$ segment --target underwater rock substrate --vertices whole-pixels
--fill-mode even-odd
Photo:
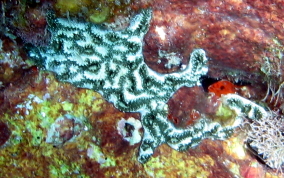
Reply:
[[[142,52],[143,40],[144,35],[147,33],[152,14],[150,9],[144,9],[132,19],[129,27],[121,31],[115,31],[105,30],[100,26],[85,22],[80,22],[75,20],[56,18],[52,15],[48,15],[48,28],[52,34],[49,46],[43,47],[30,46],[26,48],[31,59],[42,69],[54,72],[58,80],[64,82],[68,82],[78,87],[83,88],[91,89],[98,92],[105,97],[108,101],[113,103],[115,107],[124,112],[139,112],[141,116],[141,121],[144,131],[142,142],[140,147],[138,159],[141,163],[145,163],[151,156],[156,148],[163,143],[166,143],[173,148],[180,151],[196,146],[205,138],[220,139],[224,139],[231,135],[232,129],[239,125],[241,118],[240,116],[232,126],[223,126],[204,117],[203,117],[191,127],[184,129],[178,129],[167,119],[168,109],[167,102],[178,89],[184,86],[190,87],[195,86],[200,86],[200,77],[206,74],[208,70],[206,52],[201,49],[195,49],[190,56],[190,61],[187,67],[184,67],[182,71],[170,74],[160,74],[152,70],[145,64]],[[236,107],[244,107],[243,103],[247,105],[251,105],[250,110],[257,113],[256,118],[260,118],[264,112],[258,112],[259,108],[254,106],[251,101],[245,102],[237,96],[232,95],[225,99],[229,106]],[[245,111],[249,117],[250,111]]]

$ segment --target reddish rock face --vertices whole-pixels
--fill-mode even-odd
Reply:
[[[194,87],[190,87],[192,88],[184,87],[182,88],[177,91],[169,101],[168,103],[169,107],[169,112],[168,119],[177,127],[181,128],[185,128],[193,124],[199,119],[200,119],[202,113],[203,114],[211,115],[215,114],[220,103],[218,97],[213,96],[209,96],[209,94],[204,92],[203,88],[198,86]]]
[[[227,1],[207,0],[194,0],[190,1],[170,0],[159,0],[152,4],[153,16],[149,32],[145,37],[144,54],[146,63],[153,69],[159,72],[166,73],[175,71],[180,69],[181,64],[187,64],[190,52],[195,48],[203,48],[212,59],[209,63],[210,68],[208,73],[213,77],[220,77],[224,68],[230,68],[247,72],[255,72],[259,70],[264,57],[269,57],[273,59],[275,56],[275,48],[283,50],[282,43],[284,36],[283,26],[284,8],[284,2],[277,0],[260,1],[250,0],[231,0]],[[171,54],[180,59],[180,63],[170,67],[166,65],[170,59],[171,55],[160,55],[163,54]]]

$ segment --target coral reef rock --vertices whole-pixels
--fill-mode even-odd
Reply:
[[[138,160],[142,163],[147,162],[157,147],[163,143],[166,143],[175,149],[181,151],[197,145],[205,138],[222,139],[227,138],[232,133],[232,129],[237,125],[223,126],[204,117],[203,117],[191,127],[183,129],[178,129],[167,119],[168,109],[167,102],[177,90],[183,86],[191,87],[200,85],[200,77],[206,74],[208,70],[207,64],[208,60],[204,50],[200,49],[194,49],[190,56],[190,62],[182,71],[170,74],[161,74],[157,73],[151,69],[145,64],[142,52],[143,38],[148,30],[151,17],[151,9],[146,9],[132,19],[129,27],[122,31],[115,31],[105,30],[101,27],[96,25],[68,19],[56,18],[52,15],[49,15],[49,29],[52,33],[52,37],[50,45],[46,47],[27,47],[28,54],[42,69],[54,72],[59,80],[59,81],[68,82],[78,87],[91,89],[97,91],[109,101],[113,103],[115,107],[124,112],[139,112],[141,116],[141,121],[144,131],[139,153]]]

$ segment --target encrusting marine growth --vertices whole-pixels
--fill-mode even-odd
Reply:
[[[185,86],[189,87],[200,85],[200,77],[207,74],[208,68],[206,64],[208,60],[204,50],[200,49],[194,50],[190,56],[190,61],[187,67],[182,71],[170,74],[159,74],[149,68],[144,62],[142,53],[143,39],[148,29],[152,14],[150,9],[146,9],[132,19],[129,27],[121,31],[114,31],[106,30],[99,26],[90,23],[80,22],[75,20],[56,18],[50,14],[48,18],[49,29],[52,34],[50,45],[46,47],[35,47],[31,46],[27,47],[28,54],[42,69],[54,72],[59,80],[64,82],[68,82],[78,87],[91,89],[97,91],[109,101],[113,103],[115,107],[124,112],[139,112],[141,116],[142,124],[144,131],[138,159],[141,163],[145,163],[151,156],[156,148],[163,143],[166,143],[175,149],[181,151],[197,145],[205,138],[222,139],[227,138],[235,127],[239,125],[241,117],[237,117],[235,124],[231,126],[223,126],[218,123],[203,117],[192,126],[185,129],[179,129],[174,127],[171,122],[167,120],[168,109],[167,102],[170,98],[180,87]],[[265,112],[262,108],[245,99],[232,94],[227,96],[224,101],[228,106],[237,111],[241,109],[243,114],[251,118],[261,118]]]

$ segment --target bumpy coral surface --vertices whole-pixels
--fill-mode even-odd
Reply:
[[[278,62],[282,60],[283,42],[283,9],[284,5],[282,1],[274,0],[265,1],[241,0],[218,1],[214,0],[183,1],[173,0],[157,0],[152,3],[153,17],[149,31],[145,38],[145,45],[143,49],[146,63],[154,70],[165,73],[175,71],[180,69],[181,65],[187,63],[188,59],[187,57],[194,48],[203,48],[213,60],[210,63],[209,75],[215,77],[234,76],[234,78],[247,79],[247,75],[242,72],[250,72],[250,77],[259,72],[264,63],[265,59],[269,58],[270,63],[277,63],[282,66],[280,70],[283,76],[283,62]],[[179,58],[180,63],[169,68],[166,66],[174,58]]]

